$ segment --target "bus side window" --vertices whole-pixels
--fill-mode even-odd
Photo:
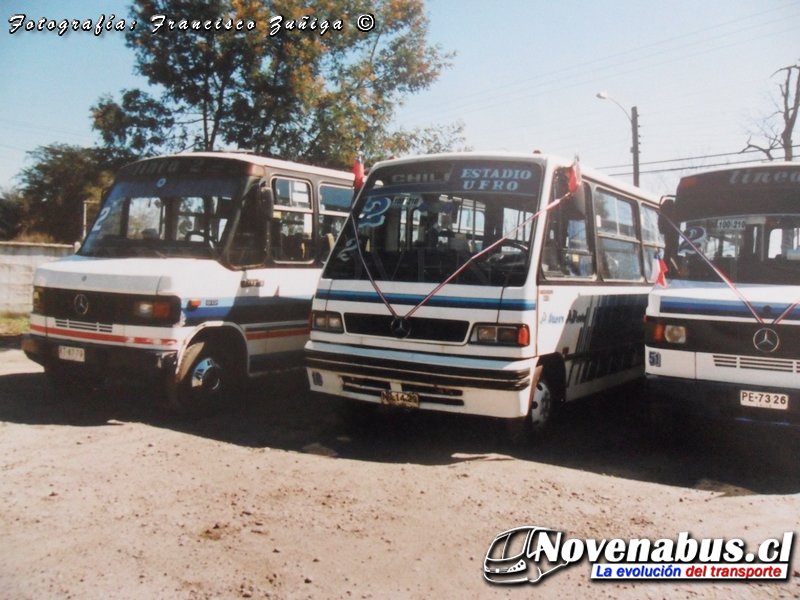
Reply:
[[[591,216],[589,211],[591,192],[588,184],[584,184],[583,190],[578,194],[569,197],[549,212],[541,261],[542,270],[546,278],[589,278],[595,276],[595,263],[593,238],[591,234]],[[556,185],[555,194],[559,191]]]
[[[271,257],[277,262],[308,262],[314,260],[316,253],[316,246],[313,242],[313,216],[311,202],[311,186],[305,181],[283,178],[275,178],[272,185],[275,201],[275,205],[270,229]]]
[[[658,211],[650,207],[642,205],[640,209],[641,215],[642,241],[644,245],[644,267],[646,280],[650,283],[654,283],[658,275],[653,269],[653,263],[656,252],[659,252],[663,260],[664,252],[665,236],[660,232],[658,223],[659,217]]]
[[[323,184],[319,185],[319,209],[318,222],[319,256],[325,262],[333,247],[335,241],[342,229],[349,210],[353,194],[352,189],[334,185]]]
[[[608,280],[639,281],[643,279],[643,271],[640,239],[638,235],[636,203],[603,190],[597,190],[595,203],[598,238],[598,255],[602,278]]]

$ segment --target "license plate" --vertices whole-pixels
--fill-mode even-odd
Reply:
[[[81,348],[65,346],[58,346],[58,353],[59,359],[68,361],[79,362],[85,362],[85,350]]]
[[[771,393],[767,393],[755,391],[740,390],[740,404],[744,406],[782,410],[788,410],[789,404],[788,394]]]
[[[396,406],[418,408],[419,406],[419,396],[415,393],[396,392],[388,391],[382,391],[381,396],[381,400],[383,404]]]

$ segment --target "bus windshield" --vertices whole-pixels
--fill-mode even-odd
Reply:
[[[800,284],[800,214],[741,214],[729,216],[699,219],[685,222],[682,228],[684,233],[701,252],[734,283],[771,284]],[[695,251],[686,240],[681,240],[678,249],[679,278],[696,281],[719,281],[719,277]]]
[[[246,179],[241,176],[221,176],[212,178],[185,178],[175,177],[116,182],[106,200],[80,251],[82,255],[115,257],[136,256],[217,258],[231,218]]]
[[[473,257],[507,235],[502,243],[470,263],[451,283],[490,286],[520,286],[525,283],[529,267],[534,222],[528,222],[537,209],[540,195],[541,168],[537,165],[493,164],[470,164],[455,162],[430,165],[422,163],[405,164],[379,170],[371,176],[329,259],[323,276],[332,279],[368,279],[367,268],[373,279],[382,281],[440,283],[452,275]]]

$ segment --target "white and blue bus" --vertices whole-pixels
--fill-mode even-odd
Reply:
[[[22,342],[27,356],[43,365],[54,383],[65,391],[87,388],[109,375],[157,378],[164,383],[170,404],[182,410],[203,410],[221,401],[239,380],[287,365],[301,365],[304,344],[308,340],[311,299],[323,264],[345,220],[353,196],[353,174],[240,153],[208,152],[150,158],[128,165],[118,173],[85,240],[75,255],[37,268],[29,335]]]
[[[456,153],[405,158],[378,163],[372,168],[322,274],[313,303],[311,339],[305,347],[310,390],[363,402],[499,417],[533,431],[543,428],[558,401],[570,401],[644,375],[644,316],[648,294],[657,273],[652,272],[653,258],[663,245],[658,228],[658,197],[586,168],[579,183],[577,163],[547,155]]]
[[[666,202],[662,227],[667,236],[666,261],[670,269],[667,288],[655,287],[650,295],[646,318],[647,386],[656,417],[662,425],[675,424],[674,415],[692,413],[725,419],[750,420],[800,425],[800,163],[772,163],[726,168],[682,178],[670,211]]]

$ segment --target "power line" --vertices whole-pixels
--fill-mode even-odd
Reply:
[[[759,152],[762,150],[754,149],[735,152],[712,154],[700,156],[652,161],[639,163],[642,165],[652,165],[686,161],[691,160],[699,160],[711,158],[718,158],[728,156],[733,156]],[[601,170],[604,169],[612,169],[616,168],[629,167],[631,164],[624,164],[620,165],[597,167],[594,168]],[[800,145],[794,145],[790,148],[800,148]]]
[[[736,161],[690,166],[679,167],[667,169],[660,169],[644,171],[641,171],[640,174],[651,174],[672,172],[688,170],[706,169],[712,167],[751,163],[755,161],[751,159],[748,160]],[[632,172],[626,172],[624,173],[614,173],[609,175],[616,177],[628,175],[632,175]],[[766,158],[761,162],[769,162]]]

